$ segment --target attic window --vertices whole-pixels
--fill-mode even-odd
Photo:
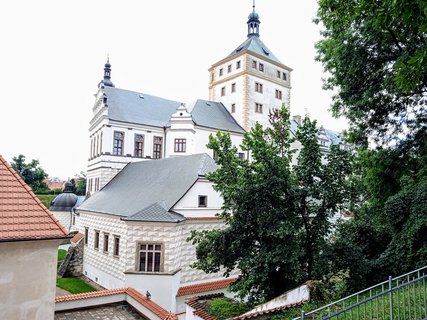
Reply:
[[[264,52],[268,57],[270,53],[263,48],[262,47],[263,52]]]
[[[198,203],[198,207],[207,207],[207,196],[205,195],[199,195]]]
[[[239,47],[241,48],[236,49],[236,53],[241,51],[243,48],[244,47]]]
[[[212,105],[208,102],[206,102],[206,105],[210,106]]]
[[[144,99],[144,96],[141,94],[139,94],[139,98]]]

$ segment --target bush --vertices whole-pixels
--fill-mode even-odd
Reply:
[[[250,310],[249,306],[243,304],[237,303],[237,302],[227,298],[217,298],[209,301],[207,311],[210,315],[214,316],[219,320],[221,320],[240,315]]]

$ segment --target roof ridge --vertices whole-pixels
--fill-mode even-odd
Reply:
[[[44,205],[28,185],[6,160],[3,158],[1,154],[0,155],[0,161],[9,171],[12,174],[25,190],[35,201],[47,214],[50,219],[57,225],[64,235],[68,237],[69,233],[61,223],[55,217]]]

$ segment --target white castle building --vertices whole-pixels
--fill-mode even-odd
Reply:
[[[216,167],[213,153],[206,146],[210,135],[220,131],[229,132],[234,145],[240,146],[245,132],[257,122],[268,126],[269,111],[283,105],[290,106],[291,75],[292,69],[282,63],[260,39],[259,29],[260,19],[254,8],[247,21],[248,29],[247,39],[226,57],[210,67],[209,100],[199,100],[186,104],[142,93],[116,88],[111,80],[111,66],[108,60],[104,69],[104,78],[99,84],[89,130],[91,142],[90,154],[87,172],[87,192],[89,197],[76,211],[76,224],[85,237],[84,263],[83,269],[86,276],[107,288],[132,287],[143,293],[149,291],[153,299],[165,309],[183,315],[185,311],[184,300],[195,295],[222,292],[236,278],[224,279],[221,273],[206,274],[190,266],[195,260],[195,247],[187,241],[192,230],[207,230],[221,227],[222,223],[214,215],[221,210],[222,200],[205,176]],[[330,144],[340,143],[340,137],[332,131],[322,129],[318,141],[326,151]],[[301,120],[297,117],[292,122],[292,130],[296,130]],[[247,158],[248,154],[239,149],[237,157]]]

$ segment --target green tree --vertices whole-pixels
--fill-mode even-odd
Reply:
[[[355,185],[364,187],[361,191],[353,220],[339,227],[336,241],[332,247],[335,258],[334,268],[349,270],[350,276],[348,281],[351,288],[356,289],[384,279],[388,275],[402,273],[425,263],[426,259],[425,247],[427,242],[426,212],[427,130],[427,2],[422,0],[382,1],[352,0],[348,1],[320,0],[316,22],[323,24],[323,40],[317,43],[317,58],[330,75],[323,86],[336,92],[331,108],[335,116],[346,116],[351,125],[350,136],[352,141],[363,146],[358,155],[359,180]],[[367,149],[371,138],[381,146],[374,150]]]
[[[318,0],[319,6],[316,22],[321,23],[324,28],[322,34],[324,39],[317,43],[317,59],[322,62],[325,69],[330,75],[324,85],[326,89],[333,89],[337,92],[333,99],[332,110],[336,116],[343,115],[350,120],[352,135],[355,141],[366,141],[368,135],[379,140],[395,137],[399,132],[414,136],[426,131],[427,118],[426,113],[427,75],[427,2],[422,0],[386,0],[380,1],[358,0],[341,1],[333,0]]]
[[[243,137],[242,149],[250,152],[251,160],[240,160],[236,156],[237,149],[232,145],[229,134],[218,132],[215,138],[211,136],[208,145],[217,155],[218,170],[207,177],[214,182],[214,189],[221,193],[224,201],[222,211],[219,215],[225,222],[225,228],[211,231],[193,232],[191,239],[197,246],[196,252],[198,261],[193,265],[207,272],[218,272],[222,266],[227,277],[236,267],[242,276],[230,288],[242,297],[248,297],[252,302],[274,297],[304,280],[315,278],[325,271],[327,265],[321,250],[326,247],[328,231],[330,231],[328,219],[347,199],[345,187],[350,168],[349,154],[335,146],[323,161],[317,140],[318,133],[315,123],[306,118],[296,136],[303,147],[298,156],[298,164],[292,169],[292,160],[293,152],[291,146],[293,139],[290,132],[288,111],[283,108],[271,116],[271,128],[264,129],[259,123]]]
[[[74,192],[78,195],[85,195],[86,193],[86,185],[87,181],[86,174],[87,173],[81,172],[80,173],[78,176],[78,181],[76,187],[76,192]]]
[[[33,190],[36,193],[40,192],[44,192],[48,190],[48,187],[44,180],[48,175],[40,166],[38,160],[33,159],[30,163],[26,163],[24,155],[21,154],[17,157],[13,157],[11,164],[13,168],[21,177]]]

